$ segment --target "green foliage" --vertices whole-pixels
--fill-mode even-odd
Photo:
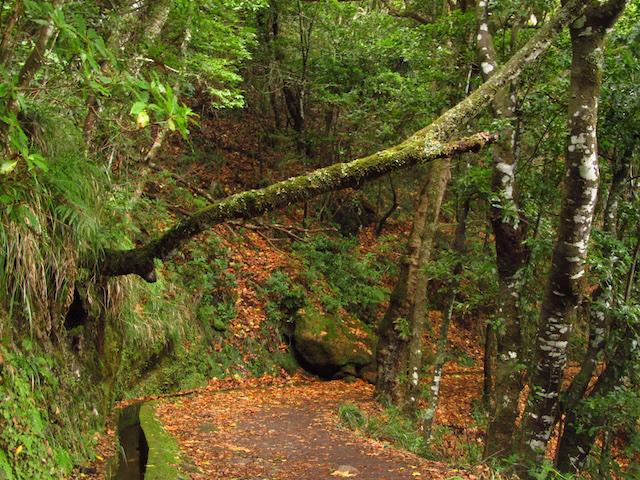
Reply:
[[[355,404],[347,403],[339,406],[338,413],[340,421],[345,427],[359,431],[366,435],[378,440],[387,441],[403,449],[424,457],[430,458],[430,454],[424,443],[423,438],[413,423],[393,407],[388,408],[380,415],[366,415]]]
[[[177,0],[174,4],[168,23],[169,48],[165,45],[154,49],[153,54],[182,72],[180,81],[186,91],[191,92],[198,90],[205,91],[208,95],[210,106],[216,109],[239,107],[245,105],[240,85],[243,80],[239,73],[242,62],[250,58],[249,49],[255,45],[255,33],[247,24],[245,19],[266,6],[267,1],[225,0],[221,2],[209,0]],[[185,38],[185,32],[189,32],[190,38]]]
[[[0,396],[4,399],[0,404],[0,477],[8,479],[62,478],[70,472],[74,464],[92,448],[91,430],[99,425],[88,425],[87,419],[79,419],[72,413],[71,408],[87,408],[73,396],[81,385],[80,378],[74,378],[59,365],[57,361],[45,354],[37,351],[31,342],[24,340],[20,349],[0,347]],[[87,395],[85,386],[85,398],[91,398]]]
[[[150,121],[150,117],[148,111],[152,111],[156,116],[156,123],[167,128],[170,132],[177,131],[185,138],[189,135],[188,126],[190,119],[196,115],[190,108],[183,104],[180,104],[171,86],[162,84],[156,75],[153,75],[153,79],[149,82],[139,81],[137,83],[139,90],[136,94],[137,101],[131,107],[130,114],[135,117],[137,126],[141,129],[146,127]]]
[[[367,417],[358,407],[358,406],[352,403],[342,403],[338,409],[338,417],[343,425],[352,430],[362,430],[366,427],[367,421]]]
[[[471,466],[477,465],[483,462],[482,444],[475,437],[461,436],[457,432],[455,436],[457,440],[455,446],[456,452],[455,458],[451,456],[451,438],[455,434],[446,427],[436,425],[433,430],[430,445],[425,445],[423,436],[416,422],[406,417],[396,407],[388,407],[381,412],[368,414],[359,409],[357,405],[350,403],[345,403],[340,405],[337,412],[340,423],[345,427],[375,439],[388,442],[399,448],[409,451],[424,458],[446,462],[457,467],[470,465]],[[448,447],[443,447],[446,435]]]
[[[222,247],[219,239],[214,235],[208,235],[206,241],[191,252],[189,261],[182,263],[179,259],[177,264],[172,264],[168,267],[179,276],[177,280],[186,289],[192,293],[191,301],[197,305],[196,312],[198,319],[202,321],[202,325],[212,325],[216,331],[224,330],[227,323],[235,317],[235,297],[232,291],[236,284],[235,276],[229,266],[227,250]]]
[[[541,465],[536,466],[531,468],[528,472],[531,478],[537,480],[570,480],[574,478],[574,476],[570,474],[563,474],[554,468],[553,464],[547,460],[544,460]]]
[[[85,255],[85,261],[98,256],[103,239],[100,224],[104,213],[100,207],[102,173],[77,151],[56,151],[48,169],[21,173],[21,182],[0,180],[0,295],[2,308],[28,323],[27,331],[41,335],[59,332],[60,318],[55,316],[55,307],[64,308],[74,285],[80,255]],[[49,130],[43,128],[43,135],[48,135]],[[7,326],[0,324],[0,332]]]
[[[227,252],[215,235],[211,234],[188,255],[178,254],[174,261],[152,286],[136,281],[128,296],[129,306],[122,309],[120,321],[125,329],[123,335],[123,357],[120,362],[127,372],[123,372],[119,381],[122,393],[131,394],[129,382],[138,382],[138,377],[146,378],[144,384],[132,391],[136,394],[157,391],[169,391],[203,385],[209,378],[230,375],[234,366],[243,364],[240,352],[229,345],[224,345],[224,332],[229,321],[235,318],[235,277],[229,266]],[[215,351],[210,344],[214,341],[223,343],[223,348]]]
[[[400,339],[406,341],[410,338],[411,334],[411,329],[409,323],[405,317],[396,317],[393,322],[394,329],[398,332]]]
[[[285,273],[281,271],[275,271],[270,276],[264,285],[263,292],[268,299],[265,308],[269,319],[276,324],[283,321],[288,322],[292,322],[294,316],[298,310],[306,305],[306,292],[302,286],[296,283]]]
[[[302,260],[304,267],[304,280],[312,292],[320,298],[324,308],[331,312],[336,312],[340,307],[367,323],[375,322],[381,306],[388,296],[388,291],[381,283],[381,279],[386,270],[385,262],[371,254],[358,254],[357,240],[346,238],[332,238],[320,235],[307,242],[296,242],[293,246],[294,253]]]

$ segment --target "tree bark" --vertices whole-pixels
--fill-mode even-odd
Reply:
[[[463,263],[462,259],[465,255],[466,227],[467,216],[470,208],[470,199],[466,198],[458,208],[457,217],[457,223],[454,240],[453,250],[459,256],[454,266],[449,286],[449,300],[444,311],[437,344],[433,375],[429,394],[428,405],[421,419],[422,435],[427,446],[431,440],[433,423],[439,400],[441,381],[445,363],[449,328],[451,321],[460,283],[460,276],[463,271]]]
[[[408,415],[415,416],[419,401],[422,396],[420,380],[422,367],[422,344],[425,325],[427,320],[426,305],[427,276],[424,268],[431,258],[435,236],[437,229],[441,205],[450,175],[450,160],[444,159],[433,163],[428,173],[419,197],[419,204],[414,217],[412,229],[406,251],[401,261],[400,274],[383,320],[380,325],[377,355],[378,372],[376,388],[376,393],[379,398],[386,398],[399,407]]]
[[[153,260],[163,258],[187,240],[217,223],[234,218],[246,218],[329,191],[347,187],[392,171],[422,162],[453,155],[471,147],[470,142],[475,147],[486,144],[489,140],[486,136],[450,145],[444,144],[458,129],[476,115],[491,102],[498,91],[517,77],[525,66],[540,56],[549,46],[557,34],[584,11],[586,5],[581,0],[571,0],[518,51],[502,69],[468,97],[401,144],[363,159],[344,164],[338,164],[256,191],[244,192],[207,207],[181,222],[147,245],[129,250],[108,252],[97,267],[101,274],[115,276],[135,273],[149,280],[153,280]]]
[[[13,51],[12,45],[15,44],[14,35],[14,30],[23,14],[24,8],[22,0],[16,0],[15,4],[4,28],[0,42],[0,65],[6,67],[10,61]]]
[[[26,87],[31,83],[36,73],[42,66],[44,55],[49,47],[49,43],[55,31],[55,25],[50,17],[47,22],[38,30],[35,41],[34,47],[19,72],[15,86],[19,89]],[[14,115],[18,113],[20,107],[16,96],[8,102],[5,114]],[[8,133],[8,124],[3,122],[0,125],[0,144],[4,144],[6,136]],[[53,10],[63,7],[66,0],[52,0],[51,5]]]
[[[515,177],[516,157],[514,153],[515,129],[510,125],[501,132],[501,139],[493,146],[492,190],[496,197],[491,206],[490,219],[495,239],[496,257],[499,288],[497,324],[488,326],[487,344],[492,347],[490,335],[495,335],[495,359],[488,358],[486,363],[494,367],[493,391],[485,445],[485,458],[499,454],[507,456],[513,448],[513,437],[518,410],[518,399],[522,388],[519,367],[522,363],[520,351],[521,339],[520,325],[523,320],[519,306],[519,298],[521,286],[521,272],[528,262],[529,250],[524,243],[528,224],[521,216],[516,194]],[[489,2],[480,2],[477,11],[479,28],[477,39],[478,53],[485,78],[490,78],[498,69],[498,59],[489,25]],[[516,97],[511,92],[511,85],[506,85],[495,96],[492,107],[495,115],[511,121],[515,119]],[[485,349],[485,355],[494,355],[493,348]]]
[[[577,307],[581,292],[581,279],[585,273],[585,261],[598,189],[599,174],[596,131],[597,123],[597,108],[601,79],[602,46],[606,31],[624,8],[625,0],[611,0],[605,4],[594,2],[583,17],[578,18],[571,26],[571,37],[573,54],[568,112],[569,136],[565,155],[567,175],[565,182],[565,196],[560,216],[560,224],[553,252],[551,270],[541,311],[538,338],[535,351],[535,367],[531,374],[529,402],[523,421],[523,439],[521,447],[525,462],[542,462],[555,421],[559,403],[558,398],[566,361],[570,325],[569,314]]]
[[[396,170],[470,151],[475,151],[494,141],[495,137],[484,132],[449,144],[430,144],[425,147],[423,136],[417,135],[399,145],[364,158],[319,169],[307,174],[291,178],[262,189],[245,191],[231,196],[217,202],[184,219],[155,240],[143,246],[129,250],[119,251],[108,251],[97,268],[103,275],[112,276],[135,274],[153,282],[153,260],[165,258],[175,249],[189,239],[215,225],[231,219],[251,218],[287,205],[308,199],[327,192],[360,185],[364,182],[379,177]]]
[[[128,0],[124,5],[124,13],[118,17],[115,30],[109,39],[109,48],[117,54],[124,54],[128,57],[133,56],[134,60],[130,65],[133,77],[139,75],[143,63],[142,59],[134,56],[136,49],[126,48],[133,43],[137,45],[142,35],[146,43],[152,43],[158,38],[167,20],[171,7],[171,0],[146,1],[142,0]],[[91,94],[87,100],[87,114],[85,118],[83,131],[85,140],[89,140],[95,128],[98,117],[99,109],[98,98]],[[102,75],[107,74],[110,66],[105,60],[101,64]]]
[[[631,159],[635,145],[635,143],[628,146],[622,154],[613,161],[612,170],[612,178],[606,201],[604,223],[604,230],[616,236],[617,231],[617,225],[616,221],[618,217],[617,214],[620,194],[625,180],[628,178]]]
[[[163,124],[159,126],[154,138],[153,143],[144,158],[145,162],[150,162],[156,159],[157,156],[160,152],[166,138],[170,136],[172,132],[166,124]],[[191,11],[180,47],[180,52],[184,65],[186,65],[185,61],[188,49],[192,36],[190,24],[190,20],[193,15]],[[180,91],[180,85],[177,81],[173,86],[174,95],[178,96]],[[186,67],[183,67],[183,75],[185,72]],[[167,8],[166,12],[168,16],[169,9]],[[166,16],[164,20],[166,23]]]
[[[39,31],[33,50],[25,62],[18,76],[17,87],[22,87],[26,86],[32,81],[33,77],[40,67],[46,50],[55,30],[55,26],[50,19]],[[65,0],[52,0],[51,5],[54,10],[60,8],[64,5]]]
[[[592,448],[600,429],[586,428],[581,424],[579,412],[582,405],[582,396],[586,390],[595,366],[595,362],[591,362],[587,358],[584,365],[569,391],[572,395],[567,398],[567,415],[564,425],[563,433],[560,439],[556,459],[556,466],[559,471],[565,473],[577,473],[582,467]],[[620,383],[622,378],[628,374],[634,348],[632,339],[637,335],[627,323],[619,322],[614,325],[612,338],[618,343],[605,369],[598,379],[588,398],[593,398],[611,393]],[[623,303],[628,300],[634,274],[640,252],[640,224],[636,232],[637,238],[624,290]],[[594,412],[591,419],[591,424],[600,426],[604,424],[606,412]]]
[[[126,48],[138,29],[137,24],[140,20],[144,5],[144,0],[126,0],[113,20],[113,30],[108,40],[108,47],[116,56],[121,55],[127,55]],[[84,121],[83,132],[85,141],[89,141],[94,130],[98,117],[100,108],[97,95],[91,94],[87,100],[87,113]],[[108,73],[111,66],[106,59],[100,62],[101,73],[104,75]]]
[[[576,425],[570,426],[577,421],[577,414],[576,409],[587,392],[589,384],[596,368],[600,353],[605,349],[610,323],[610,316],[609,312],[614,295],[613,282],[608,271],[600,273],[605,276],[591,295],[588,310],[588,345],[582,361],[580,370],[562,396],[560,410],[558,416],[566,415],[564,422],[563,436],[570,436]],[[617,197],[621,190],[627,171],[623,166],[625,161],[620,162],[616,161],[614,165],[613,174],[604,212],[603,232],[616,236],[617,204]],[[604,257],[609,257],[611,253],[605,249]],[[561,437],[560,446],[564,441]]]

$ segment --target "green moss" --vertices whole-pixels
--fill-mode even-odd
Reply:
[[[301,311],[296,322],[294,336],[296,349],[306,362],[314,369],[327,372],[340,370],[349,365],[357,367],[372,364],[376,341],[375,336],[368,326],[352,317],[343,319],[336,315],[329,315],[310,305]]]
[[[160,422],[155,415],[155,402],[143,404],[140,408],[140,424],[146,438],[149,449],[145,477],[146,480],[169,480],[186,478],[186,476],[180,473],[179,466],[181,462],[179,449],[175,438],[166,432]]]
[[[289,375],[292,375],[298,371],[300,367],[294,355],[290,349],[285,352],[281,352],[274,354],[274,360],[278,366],[285,370]]]

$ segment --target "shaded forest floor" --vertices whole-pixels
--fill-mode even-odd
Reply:
[[[481,472],[454,468],[442,462],[428,461],[415,455],[399,450],[386,443],[371,440],[340,426],[337,413],[340,404],[353,403],[366,412],[380,409],[373,399],[371,386],[363,382],[331,381],[218,391],[203,391],[192,396],[162,401],[156,411],[166,430],[177,438],[183,455],[196,467],[189,477],[195,479],[314,479],[348,477],[373,480],[421,478],[440,479],[455,477],[469,479],[480,478]],[[456,389],[456,378],[445,383],[445,389]]]

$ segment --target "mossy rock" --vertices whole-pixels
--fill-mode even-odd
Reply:
[[[177,442],[174,437],[167,433],[160,422],[155,415],[156,402],[150,402],[141,405],[139,413],[140,424],[144,432],[148,446],[148,457],[145,474],[145,479],[154,480],[181,480],[186,479],[186,476],[180,472],[179,467],[181,463],[180,452]]]
[[[353,376],[373,364],[377,338],[369,326],[353,317],[328,314],[311,305],[307,305],[304,309],[300,310],[296,319],[294,334],[294,348],[302,366],[310,372],[327,377]]]

